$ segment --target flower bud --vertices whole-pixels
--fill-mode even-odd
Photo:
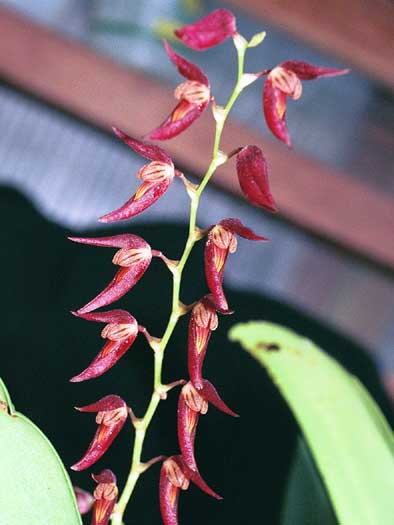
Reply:
[[[79,511],[81,515],[88,513],[91,509],[95,501],[95,498],[88,492],[76,486],[73,487],[76,498]]]
[[[258,146],[250,145],[241,149],[237,156],[236,167],[240,185],[243,192],[250,202],[271,212],[276,212],[277,208],[269,188],[268,177],[268,171],[266,162],[263,154],[261,150]]]

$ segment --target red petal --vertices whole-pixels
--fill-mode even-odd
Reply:
[[[339,69],[320,67],[312,65],[302,61],[287,61],[280,64],[280,67],[291,70],[302,80],[310,80],[323,77],[334,76],[338,76],[346,74],[349,72],[349,69]]]
[[[168,140],[178,135],[186,129],[200,116],[207,106],[207,104],[203,104],[198,106],[190,103],[182,99],[172,112],[162,124],[157,128],[149,133],[148,133],[147,138],[154,140]]]
[[[209,487],[209,486],[201,476],[198,470],[193,470],[188,467],[182,457],[183,465],[183,469],[186,476],[198,487],[204,492],[209,495],[219,500],[224,499]]]
[[[236,21],[235,17],[229,10],[221,8],[214,11],[192,24],[187,25],[175,30],[175,34],[186,46],[198,51],[210,48],[219,44],[228,38],[236,34]]]
[[[130,267],[121,268],[117,273],[114,278],[105,289],[87,304],[76,312],[78,316],[108,305],[116,301],[128,292],[141,278],[147,269],[151,261],[151,257],[145,259],[138,263]]]
[[[150,160],[164,162],[172,166],[172,160],[170,156],[161,148],[155,145],[151,145],[137,140],[129,136],[118,128],[114,127],[112,129],[117,136],[138,154]]]
[[[69,382],[80,382],[98,377],[103,374],[116,364],[132,345],[136,338],[138,332],[133,336],[120,341],[107,341],[100,353],[96,357],[85,370],[78,375],[71,378]]]
[[[210,403],[214,405],[217,409],[225,413],[234,417],[240,417],[236,413],[231,410],[223,401],[219,395],[215,388],[208,380],[204,379],[203,382],[203,386],[201,389],[197,389],[200,394]]]
[[[92,478],[98,483],[112,483],[116,484],[117,483],[117,479],[114,473],[109,469],[105,469],[99,474],[92,474]]]
[[[122,411],[117,414],[117,418],[113,424],[108,424],[100,423],[94,436],[87,450],[81,460],[72,466],[71,469],[78,471],[88,468],[100,459],[108,449],[122,428],[128,416],[126,404],[119,396],[110,395],[93,404],[84,407],[78,408],[79,411],[86,412],[99,412],[111,416],[111,411]]]
[[[267,241],[268,239],[259,235],[255,234],[252,230],[245,226],[243,224],[239,219],[233,218],[228,218],[220,221],[220,225],[232,232],[246,239],[256,241]]]
[[[74,316],[82,318],[86,320],[107,323],[113,323],[136,324],[136,320],[130,313],[125,310],[119,309],[115,309],[110,311],[102,312],[95,312],[84,314],[80,314],[77,312],[71,312]]]
[[[109,411],[114,410],[118,408],[126,407],[127,406],[124,400],[120,396],[114,395],[108,395],[96,402],[82,407],[77,407],[77,410],[81,412],[90,412]]]
[[[287,146],[291,147],[291,140],[289,135],[285,118],[286,112],[286,94],[279,89],[274,87],[269,76],[265,80],[263,92],[263,108],[266,121],[269,128],[274,135],[280,140],[284,142]]]
[[[208,287],[211,292],[214,303],[219,309],[228,310],[228,304],[222,286],[225,264],[228,254],[228,250],[224,257],[224,261],[221,270],[218,272],[215,262],[215,246],[210,235],[209,235],[206,243],[204,256],[205,272]]]
[[[197,467],[194,455],[194,446],[195,438],[199,417],[199,413],[192,410],[190,408],[186,403],[181,391],[179,398],[178,405],[178,440],[182,456],[186,464],[190,469],[197,470]]]
[[[94,238],[68,237],[69,241],[70,240],[78,243],[101,247],[124,248],[128,249],[149,247],[148,243],[143,239],[137,235],[129,234],[122,234],[118,235],[106,237]]]
[[[170,59],[177,68],[179,73],[184,77],[189,80],[196,81],[201,83],[209,87],[209,82],[208,78],[205,74],[200,67],[188,61],[174,51],[168,42],[164,38],[163,42],[165,47],[166,52]]]
[[[151,183],[145,191],[141,192],[141,188],[146,188],[147,183],[145,182],[141,185],[135,194],[125,203],[119,208],[99,218],[99,222],[108,223],[128,219],[141,213],[155,203],[167,190],[172,182],[173,177],[164,180],[158,183]]]
[[[266,161],[260,148],[256,146],[250,145],[243,148],[237,155],[236,167],[239,181],[242,190],[245,196],[254,204],[262,207],[272,212],[276,212],[277,208],[269,188],[268,177],[268,171]]]
[[[160,500],[160,507],[162,519],[164,525],[178,525],[178,504],[179,494],[180,488],[173,485],[167,476],[165,467],[164,462],[160,474],[160,484],[159,488]]]

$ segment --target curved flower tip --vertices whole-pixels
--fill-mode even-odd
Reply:
[[[284,142],[287,146],[291,147],[291,141],[286,122],[286,111],[287,97],[289,96],[294,100],[299,99],[302,93],[302,80],[311,80],[322,77],[335,76],[346,74],[350,70],[346,69],[334,69],[314,66],[305,62],[299,61],[286,61],[273,68],[269,73],[264,83],[263,96],[263,110],[267,124],[272,133],[280,140]]]
[[[115,247],[120,248],[113,258],[112,262],[121,267],[113,279],[106,288],[87,304],[76,312],[76,315],[81,316],[96,309],[107,306],[120,298],[128,292],[141,278],[149,266],[152,258],[152,251],[148,243],[140,237],[132,234],[123,234],[110,237],[96,238],[69,238],[75,242],[96,246],[111,247]]]
[[[245,226],[238,219],[230,218],[221,221],[210,230],[205,248],[205,271],[207,283],[212,295],[212,297],[217,309],[228,310],[228,304],[224,294],[222,285],[225,265],[228,255],[235,252],[237,248],[237,243],[236,234],[250,240],[258,240],[265,241],[267,239],[256,234],[250,229]]]
[[[174,51],[167,41],[164,40],[165,49],[170,59],[177,68],[180,73],[187,81],[177,86],[174,93],[175,98],[180,101],[175,108],[160,126],[146,135],[146,138],[153,140],[165,140],[173,138],[189,127],[203,112],[207,106],[210,100],[210,89],[209,80],[201,68],[185,59]]]
[[[228,38],[236,34],[236,18],[228,9],[221,8],[212,12],[198,21],[175,30],[175,34],[182,42],[186,46],[194,50],[201,51],[220,44]]]
[[[88,492],[76,486],[73,487],[77,502],[78,508],[81,515],[88,513],[91,509],[95,501],[95,498]]]
[[[205,296],[194,306],[191,315],[188,328],[188,365],[189,375],[194,385],[202,386],[202,368],[208,344],[212,331],[216,330],[218,323],[218,318],[213,300],[211,300],[209,296]]]
[[[78,375],[70,379],[71,382],[79,382],[91,379],[100,376],[117,363],[118,360],[124,355],[134,342],[138,333],[138,324],[135,318],[125,310],[118,309],[105,312],[96,312],[83,314],[73,313],[73,314],[86,320],[101,322],[107,323],[101,333],[101,337],[108,340],[100,352],[87,368]]]
[[[230,409],[224,402],[219,395],[217,391],[213,385],[208,380],[204,379],[202,380],[203,385],[201,389],[198,389],[198,393],[208,402],[214,405],[216,408],[224,413],[233,417],[239,417],[239,415]]]
[[[82,459],[70,468],[76,471],[80,471],[88,468],[100,459],[108,449],[124,425],[128,416],[128,411],[127,406],[123,399],[116,395],[108,395],[97,402],[86,406],[77,408],[80,412],[97,412],[96,421],[98,428],[95,435]]]
[[[143,166],[138,172],[137,177],[143,181],[133,196],[119,208],[99,218],[100,222],[107,223],[124,220],[128,219],[141,213],[156,202],[167,190],[171,184],[175,175],[175,169],[170,156],[162,149],[157,146],[148,144],[137,140],[127,135],[117,128],[113,128],[115,134],[138,154],[152,161],[148,164]]]
[[[241,189],[250,202],[271,212],[277,212],[277,207],[269,188],[267,163],[260,148],[252,144],[241,149],[236,158],[236,165],[237,173]]]
[[[316,66],[302,61],[291,60],[282,63],[280,66],[295,73],[299,79],[304,80],[311,80],[324,77],[335,76],[341,76],[345,74],[349,73],[350,69],[346,68],[342,69],[329,68]]]
[[[92,521],[92,525],[108,525],[109,521],[117,500],[118,494],[117,482],[116,477],[112,471],[107,469],[96,475],[92,475],[93,478],[98,484],[94,492],[94,501],[95,499]]]

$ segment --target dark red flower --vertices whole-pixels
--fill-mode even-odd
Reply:
[[[250,202],[271,212],[276,212],[277,208],[269,188],[267,163],[260,148],[254,145],[248,145],[240,150],[236,158],[236,168],[241,189]]]
[[[154,140],[166,140],[176,136],[190,126],[202,113],[208,105],[210,98],[210,86],[208,78],[202,70],[196,65],[188,61],[176,53],[171,47],[165,39],[164,44],[167,53],[170,59],[177,68],[180,74],[188,80],[176,88],[174,93],[175,97],[179,102],[175,108],[163,123],[159,127],[147,134],[147,138]]]
[[[207,380],[203,379],[201,388],[197,389],[190,380],[187,384],[183,386],[180,394],[178,404],[178,437],[180,449],[185,463],[191,470],[198,472],[194,454],[194,445],[197,426],[200,414],[203,415],[207,413],[208,409],[208,402],[212,403],[216,408],[229,415],[237,418],[237,414],[230,409],[222,400],[213,385]]]
[[[202,388],[202,368],[208,344],[212,331],[216,330],[218,323],[217,311],[225,315],[233,313],[231,310],[222,310],[217,308],[213,299],[212,295],[208,294],[201,299],[193,306],[188,328],[188,365],[189,375],[193,383],[196,388]]]
[[[212,227],[209,233],[205,248],[205,272],[208,286],[211,292],[213,300],[217,308],[223,310],[228,310],[228,304],[222,286],[225,264],[229,253],[235,253],[237,246],[236,234],[244,238],[251,240],[267,241],[267,239],[256,234],[251,230],[245,226],[237,219],[231,218],[222,220],[219,224]]]
[[[191,481],[203,491],[217,499],[222,499],[219,495],[212,491],[201,477],[198,471],[194,471],[189,468],[181,455],[168,457],[163,463],[160,474],[160,509],[164,525],[178,525],[178,502],[180,490],[187,490]]]
[[[128,292],[139,280],[148,268],[152,258],[152,251],[148,243],[139,236],[131,234],[121,234],[115,236],[96,238],[91,238],[69,237],[70,241],[93,246],[120,248],[111,261],[116,265],[122,266],[121,268],[106,288],[87,304],[75,312],[78,316],[108,305],[116,301]]]
[[[82,459],[70,468],[76,471],[80,471],[88,468],[100,459],[108,449],[124,425],[128,416],[128,409],[126,403],[118,395],[109,395],[94,403],[83,407],[76,407],[81,412],[97,412],[96,421],[98,428],[93,439],[90,444]]]
[[[186,476],[182,469],[182,462],[180,456],[172,456],[163,462],[160,474],[160,485],[159,489],[160,495],[160,509],[164,525],[178,525],[178,507],[179,491],[188,489],[190,482]]]
[[[94,492],[94,496],[95,500],[92,519],[92,525],[108,525],[109,521],[117,500],[118,494],[117,481],[116,477],[112,471],[108,469],[104,469],[100,474],[92,475],[93,478],[98,484]]]
[[[86,369],[78,375],[70,379],[71,382],[80,382],[100,376],[117,363],[117,362],[126,352],[131,347],[137,336],[139,328],[136,319],[128,312],[124,310],[118,309],[105,312],[98,312],[83,314],[78,314],[76,311],[71,313],[86,320],[107,323],[101,333],[102,338],[106,339],[107,341],[101,351]]]
[[[88,492],[74,485],[73,490],[74,488],[74,493],[76,498],[79,511],[81,515],[88,513],[91,509],[95,501],[95,498]]]
[[[266,121],[269,128],[274,135],[290,147],[291,147],[291,140],[288,131],[286,121],[286,111],[287,97],[290,96],[293,100],[297,100],[302,95],[302,87],[301,80],[310,80],[322,77],[343,75],[349,71],[348,69],[336,69],[319,67],[300,61],[286,61],[277,66],[270,71],[265,81],[263,92],[263,108]]]
[[[227,9],[221,8],[212,12],[198,21],[175,30],[175,35],[188,47],[194,50],[201,51],[216,46],[237,33],[235,16]]]
[[[138,154],[152,161],[144,166],[138,171],[137,177],[143,181],[133,196],[124,204],[119,208],[101,217],[98,221],[106,223],[128,219],[142,212],[156,202],[167,190],[171,184],[175,175],[175,169],[171,157],[164,150],[157,146],[144,143],[137,140],[127,135],[119,129],[114,127],[113,129],[116,135]]]

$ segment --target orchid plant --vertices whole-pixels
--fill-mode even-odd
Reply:
[[[163,196],[176,177],[182,181],[190,198],[189,232],[182,255],[178,261],[169,258],[134,233],[95,238],[70,237],[72,241],[93,246],[117,249],[112,261],[119,269],[110,283],[93,299],[72,314],[83,319],[105,324],[101,334],[106,343],[88,367],[70,380],[79,383],[100,376],[117,363],[133,344],[139,333],[143,334],[154,353],[154,387],[148,407],[143,417],[137,417],[125,401],[116,395],[107,395],[98,401],[77,410],[96,413],[97,430],[85,454],[71,469],[78,471],[92,467],[105,453],[129,418],[135,430],[131,467],[125,486],[119,491],[115,474],[109,468],[92,476],[97,483],[93,498],[79,488],[77,494],[81,511],[87,511],[93,501],[92,525],[123,525],[125,511],[140,476],[154,463],[162,462],[159,486],[160,508],[164,525],[178,524],[178,499],[180,490],[186,490],[191,482],[212,497],[222,499],[209,486],[199,471],[194,446],[199,417],[207,413],[209,403],[228,415],[237,416],[224,402],[203,372],[204,360],[211,335],[218,325],[218,315],[232,314],[223,289],[223,277],[228,255],[237,250],[237,236],[254,241],[268,241],[265,237],[255,233],[236,218],[225,218],[203,230],[197,226],[197,212],[203,191],[218,167],[235,155],[237,174],[242,192],[251,203],[270,212],[277,212],[277,206],[269,188],[267,164],[262,150],[257,145],[247,145],[226,153],[220,150],[221,137],[226,120],[235,101],[247,86],[261,78],[265,78],[262,99],[263,110],[268,127],[275,136],[290,147],[291,142],[286,122],[287,97],[297,100],[302,94],[302,81],[343,74],[348,71],[318,67],[299,61],[286,61],[272,68],[253,73],[244,73],[244,60],[247,49],[260,45],[266,36],[264,32],[255,35],[248,41],[238,32],[234,15],[226,9],[218,9],[196,22],[176,30],[175,35],[186,46],[196,51],[204,51],[229,39],[233,40],[238,56],[237,81],[226,105],[219,105],[213,96],[208,78],[199,66],[190,62],[174,51],[168,42],[164,40],[164,48],[169,58],[185,81],[175,89],[176,106],[163,123],[146,135],[145,139],[161,141],[174,138],[189,127],[210,105],[215,123],[213,151],[207,170],[199,185],[194,184],[179,170],[163,148],[129,136],[115,127],[114,133],[136,153],[150,161],[139,170],[137,176],[142,182],[134,195],[117,209],[99,218],[101,222],[110,223],[129,219],[145,211]],[[119,309],[97,311],[112,304],[131,290],[148,269],[154,257],[162,260],[172,274],[173,281],[172,308],[164,334],[160,337],[154,336],[127,311]],[[178,404],[178,429],[179,451],[168,457],[159,456],[146,462],[142,461],[144,440],[151,421],[160,403],[172,389],[181,385]],[[165,351],[179,318],[190,313],[188,333],[188,381],[181,379],[168,384],[162,384],[162,370]],[[180,301],[182,273],[195,243],[205,238],[205,274],[209,293],[188,306]]]

